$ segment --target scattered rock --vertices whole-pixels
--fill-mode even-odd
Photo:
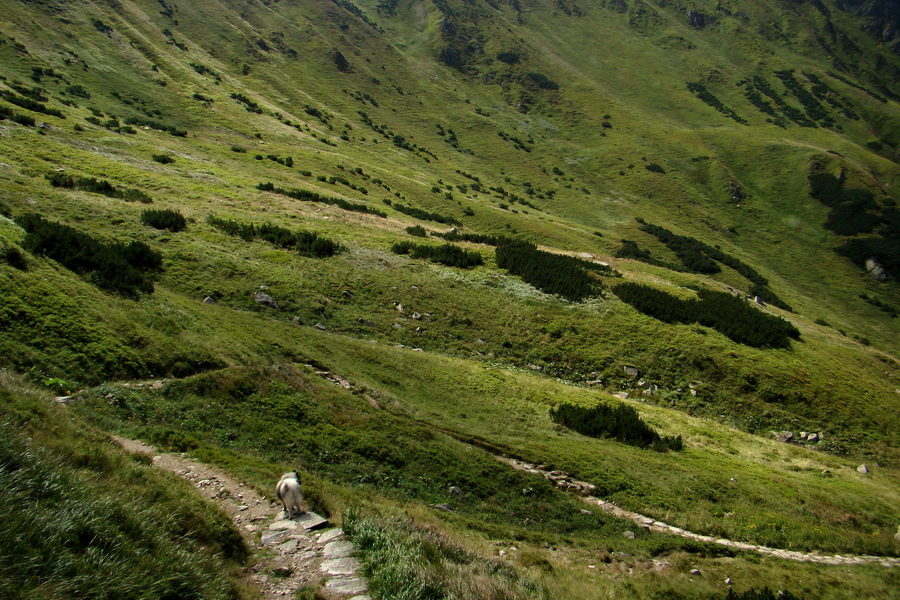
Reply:
[[[355,551],[353,543],[343,540],[339,540],[337,541],[332,541],[326,544],[323,550],[323,556],[327,559],[345,558],[353,555]]]
[[[861,464],[856,470],[860,473],[864,474],[868,474],[869,472],[867,465],[863,464]]]
[[[800,432],[800,436],[799,434],[800,439],[805,441],[806,440],[808,439],[808,432],[802,431],[804,432]]]
[[[695,568],[695,569],[690,570],[689,574],[690,573],[692,575],[700,575],[702,574],[700,570]]]
[[[211,296],[207,296],[203,299],[203,303],[208,304],[216,304],[216,300],[212,297]]]
[[[277,577],[287,578],[291,576],[292,570],[288,567],[279,567],[272,570],[272,574]]]
[[[301,325],[302,323],[301,317],[297,316],[293,316],[295,317],[292,317],[292,323],[296,325]]]
[[[635,533],[632,531],[627,531],[623,532],[623,537],[627,538],[628,539],[635,539]]]
[[[624,392],[618,392],[614,395],[619,398],[623,400],[628,399],[631,395],[627,392],[622,391]]]
[[[530,364],[529,363],[528,368],[535,371],[542,371],[542,367],[538,365]]]
[[[794,436],[792,432],[788,431],[783,431],[777,435],[777,441],[784,443],[788,443],[791,442]]]
[[[807,437],[806,439],[807,443],[817,443],[819,440],[819,436],[815,433],[810,433]]]
[[[279,308],[278,304],[270,295],[260,291],[254,293],[254,301],[258,303],[275,309]]]
[[[455,486],[451,486],[448,491],[449,491],[450,495],[456,496],[460,496],[464,493],[463,492],[459,487]]]
[[[358,560],[352,557],[348,557],[344,558],[341,558],[326,560],[322,562],[322,571],[329,575],[349,575],[354,574],[359,570],[360,566]]]
[[[314,327],[320,330],[325,331],[327,330],[326,326],[321,323],[316,323]]]
[[[636,367],[632,366],[624,366],[624,371],[626,375],[631,378],[635,379],[639,377],[639,371]]]
[[[324,532],[318,537],[318,544],[325,544],[342,536],[344,532],[339,528],[335,528]]]
[[[887,280],[887,272],[883,265],[874,257],[871,257],[865,260],[865,268],[870,277],[879,282],[883,282]]]

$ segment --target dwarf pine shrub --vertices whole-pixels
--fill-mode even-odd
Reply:
[[[591,407],[585,407],[568,403],[564,403],[550,409],[550,417],[553,422],[561,424],[580,433],[591,437],[608,438],[634,446],[653,449],[660,452],[671,450],[678,451],[683,450],[683,442],[681,436],[661,436],[644,422],[633,407],[623,404],[611,404],[601,403]]]
[[[152,274],[162,268],[162,255],[142,242],[133,241],[126,244],[118,242],[105,243],[66,225],[46,220],[39,215],[29,214],[16,218],[16,222],[27,232],[22,246],[34,254],[44,255],[58,262],[74,272],[86,275],[98,287],[129,296],[153,292]]]
[[[175,210],[165,209],[161,210],[147,210],[142,212],[140,221],[144,224],[161,230],[166,229],[172,232],[178,232],[184,230],[187,224],[185,217]]]
[[[483,264],[483,258],[478,251],[467,251],[452,244],[445,244],[441,246],[433,246],[425,244],[417,244],[407,241],[394,243],[391,250],[397,254],[407,254],[414,258],[425,259],[442,264],[459,268],[468,268]]]

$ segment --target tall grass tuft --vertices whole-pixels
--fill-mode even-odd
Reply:
[[[548,592],[510,565],[481,557],[469,552],[436,532],[399,518],[389,519],[362,515],[358,510],[352,509],[343,514],[343,527],[346,534],[356,545],[374,597],[396,600],[516,600],[549,598]]]
[[[0,416],[0,503],[4,508],[4,518],[0,522],[0,597],[7,599],[32,598],[198,598],[223,600],[241,597],[229,573],[247,554],[246,548],[227,518],[199,500],[185,483],[169,479],[127,454],[103,447],[100,439],[85,439],[84,428],[73,424],[64,416],[47,409],[46,400],[9,390],[3,377],[0,381],[0,395],[4,408]],[[24,420],[32,437],[26,440],[20,432]]]

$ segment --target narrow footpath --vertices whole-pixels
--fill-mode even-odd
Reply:
[[[860,555],[824,555],[816,553],[794,551],[774,548],[699,534],[673,526],[638,513],[627,511],[612,503],[590,495],[595,488],[592,484],[576,480],[564,472],[547,470],[533,464],[507,457],[495,457],[518,470],[541,475],[554,483],[557,487],[571,491],[582,498],[585,502],[617,517],[632,521],[640,527],[656,532],[677,535],[683,537],[794,561],[811,562],[833,565],[855,565],[872,564],[888,567],[900,567],[900,558]]]
[[[272,502],[219,469],[175,454],[162,453],[153,447],[138,441],[120,437],[113,437],[125,450],[152,455],[153,466],[170,471],[192,483],[200,494],[217,504],[232,520],[254,555],[253,564],[245,570],[245,577],[259,592],[259,597],[268,600],[278,600],[295,597],[298,590],[320,586],[325,595],[336,600],[370,600],[367,583],[361,572],[354,545],[345,539],[341,529],[329,527],[326,519],[309,512],[293,518],[287,518],[280,504]]]

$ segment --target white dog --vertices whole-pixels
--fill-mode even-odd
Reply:
[[[303,498],[300,483],[299,474],[295,471],[293,472],[285,473],[281,478],[276,487],[276,493],[278,498],[282,501],[285,511],[289,518],[294,516],[294,510],[298,514],[303,514],[303,510],[301,506]]]

